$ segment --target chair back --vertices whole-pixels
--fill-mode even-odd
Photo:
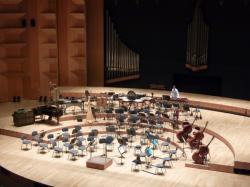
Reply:
[[[77,137],[83,136],[83,133],[81,132],[77,132],[76,134],[76,138]]]
[[[115,132],[116,131],[115,126],[111,125],[109,126],[107,126],[106,129],[107,132]]]
[[[136,132],[135,128],[132,127],[132,128],[127,129],[127,134],[133,136],[137,135],[136,134]]]
[[[69,130],[67,129],[69,128],[66,127],[62,128],[63,133],[64,132],[67,132]]]
[[[70,136],[71,135],[67,132],[63,132],[62,134],[62,138],[63,137],[69,138]]]
[[[98,136],[98,130],[96,129],[92,129],[92,131],[90,132],[92,132],[94,136]]]
[[[27,138],[27,136],[26,135],[22,135],[21,138],[21,140],[26,140]]]
[[[32,134],[32,138],[33,137],[39,134],[38,133],[37,131],[32,131],[31,136]]]
[[[68,142],[69,141],[69,137],[64,137],[63,135],[62,140],[62,142]]]
[[[113,142],[114,138],[111,136],[107,136],[106,138],[106,142],[107,144],[111,144]]]
[[[48,133],[47,138],[50,139],[54,138],[54,135],[53,134],[49,134]]]
[[[82,147],[82,141],[77,140],[79,141],[76,142],[76,146],[80,147],[81,145]]]
[[[53,148],[57,146],[57,145],[56,141],[52,141],[52,146]]]
[[[76,125],[75,128],[77,131],[80,131],[82,127],[80,125]]]
[[[73,144],[71,144],[68,146],[68,150],[70,150],[74,148]]]
[[[123,114],[119,114],[117,118],[118,121],[120,122],[124,122],[124,121],[126,118],[127,117]]]

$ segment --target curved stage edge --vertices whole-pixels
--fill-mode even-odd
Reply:
[[[200,101],[192,100],[189,101],[190,106],[197,107],[204,109],[234,114],[243,116],[250,117],[250,109],[246,107],[231,106],[227,104],[222,104]],[[243,162],[234,160],[234,166],[220,165],[211,163],[205,166],[189,163],[185,163],[186,167],[190,167],[200,169],[210,170],[217,171],[232,173],[246,174],[249,175],[250,173],[250,162]],[[91,90],[91,94],[97,94],[100,90],[103,92],[113,91],[118,92],[121,90],[120,88],[102,88],[98,87],[98,88],[93,87],[79,88],[74,87],[74,89],[70,89],[69,87],[61,87],[60,90],[63,96],[77,97],[82,96],[85,90]],[[14,171],[10,171],[2,166],[1,167],[1,175],[11,177],[15,180],[13,181],[25,180],[22,186],[48,186],[48,185],[33,181],[20,176],[14,173]],[[212,136],[214,136],[228,147],[235,158],[235,151],[232,144],[226,139],[221,135],[207,128],[204,132]],[[23,135],[28,135],[28,138],[31,139],[31,135],[11,130],[4,129],[0,128],[0,134],[9,136],[19,138]],[[170,92],[155,90],[148,90],[136,89],[136,91],[145,92],[149,94],[153,92],[157,93],[156,95],[160,96],[161,94],[165,94]],[[72,120],[71,117],[67,116],[60,118],[60,121],[68,120]],[[46,131],[49,132],[54,132],[62,129],[60,127]],[[105,127],[106,123],[99,123],[94,125],[96,126],[100,125]],[[135,89],[127,89],[122,89],[122,93],[131,90]],[[173,132],[172,129],[164,128],[165,131]],[[246,105],[250,106],[250,102],[246,100]],[[75,126],[68,126],[69,128],[73,128]],[[99,133],[101,134],[106,132],[104,131]],[[96,93],[93,91],[97,89]],[[173,145],[178,146],[172,142]],[[182,149],[181,147],[178,148]]]

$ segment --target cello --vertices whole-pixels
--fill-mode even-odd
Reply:
[[[209,143],[206,145],[201,145],[199,146],[199,150],[195,152],[192,156],[192,158],[196,164],[201,164],[203,165],[205,163],[207,156],[209,153],[209,149],[208,147],[213,140],[214,138],[214,136],[213,136]]]
[[[207,121],[204,128],[202,129],[204,130],[200,130],[194,134],[194,137],[190,138],[188,141],[189,144],[191,149],[198,149],[201,144],[202,144],[201,142],[204,137],[204,132],[208,124],[208,121]]]
[[[196,117],[193,122],[192,123],[192,124],[187,123],[189,122],[184,122],[183,125],[183,129],[176,134],[177,137],[180,142],[184,142],[185,139],[185,142],[188,138],[188,136],[192,131],[192,127],[195,121],[196,121]]]

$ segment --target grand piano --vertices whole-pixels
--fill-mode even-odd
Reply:
[[[38,116],[41,117],[42,121],[43,119],[44,121],[45,117],[44,115],[49,116],[48,119],[48,120],[52,120],[52,117],[55,117],[57,121],[58,124],[59,122],[59,117],[63,115],[63,110],[54,106],[48,105],[42,105],[44,106],[39,106],[35,108],[32,109],[34,114],[35,120],[37,115]]]

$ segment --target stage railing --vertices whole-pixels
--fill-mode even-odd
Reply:
[[[114,27],[114,24],[111,19],[107,11],[106,16],[106,39],[105,43],[106,43],[105,49],[106,47],[105,53],[106,57],[105,68],[105,83],[112,83],[139,78],[139,69],[140,55],[134,51],[129,48],[119,37],[118,33]]]

